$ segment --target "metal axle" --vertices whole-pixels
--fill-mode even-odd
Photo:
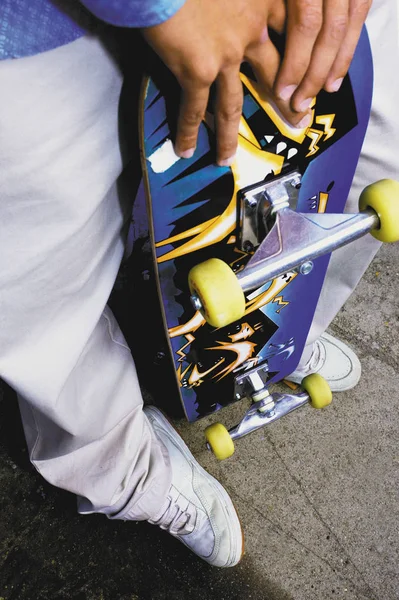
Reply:
[[[307,392],[303,391],[297,394],[289,393],[276,393],[270,394],[271,403],[270,410],[263,410],[264,405],[264,401],[255,402],[250,407],[239,424],[235,427],[229,430],[229,434],[234,441],[276,420],[309,402],[310,398]]]
[[[279,276],[296,269],[320,256],[327,254],[363,236],[379,226],[379,218],[373,210],[367,210],[357,214],[312,214],[298,213],[287,207],[276,210],[274,225],[242,271],[236,275],[244,292],[254,289]]]

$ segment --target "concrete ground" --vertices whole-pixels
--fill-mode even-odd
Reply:
[[[369,269],[356,292],[332,324],[331,332],[347,342],[357,351],[363,366],[363,377],[356,389],[335,396],[335,403],[324,411],[315,411],[307,407],[240,441],[235,456],[220,464],[203,448],[203,429],[215,416],[192,425],[178,423],[181,433],[201,463],[225,485],[237,506],[246,536],[246,555],[238,567],[228,570],[215,569],[202,562],[166,533],[144,523],[109,522],[102,516],[81,517],[76,515],[74,497],[47,485],[30,466],[26,453],[14,395],[5,387],[0,407],[0,600],[181,600],[185,599],[230,600],[245,598],[260,600],[393,600],[399,598],[399,505],[398,501],[399,433],[399,249],[399,244],[384,247]],[[244,410],[242,403],[220,412],[216,417],[231,426]]]

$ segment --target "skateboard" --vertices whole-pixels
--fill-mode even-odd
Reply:
[[[262,97],[251,69],[244,64],[241,71],[244,98],[236,160],[231,167],[215,166],[215,139],[211,103],[200,129],[196,151],[192,159],[177,159],[172,146],[180,92],[171,75],[159,62],[143,82],[140,112],[141,158],[155,281],[170,367],[173,371],[174,393],[180,397],[187,420],[194,421],[244,397],[252,398],[253,403],[238,426],[228,432],[221,424],[212,425],[206,432],[208,445],[221,460],[234,452],[234,440],[309,402],[316,407],[324,407],[331,402],[331,393],[326,382],[316,375],[307,378],[299,392],[271,393],[268,387],[289,375],[298,365],[313,318],[331,253],[334,249],[371,231],[385,239],[399,237],[398,232],[381,233],[384,224],[388,229],[393,213],[381,217],[382,204],[397,212],[397,204],[385,200],[397,190],[394,183],[385,181],[362,194],[362,211],[354,215],[343,214],[369,119],[372,91],[372,63],[367,31],[363,30],[350,70],[338,92],[331,95],[321,91],[311,106],[312,122],[306,129],[296,129],[287,124],[273,105]]]

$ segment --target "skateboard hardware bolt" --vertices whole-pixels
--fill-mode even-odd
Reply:
[[[293,177],[291,181],[290,182],[291,186],[295,188],[295,189],[299,189],[301,186],[301,177],[302,176],[298,175],[294,177]]]
[[[252,243],[248,240],[246,240],[243,245],[243,248],[246,253],[249,253],[253,251],[254,249],[254,247]]]
[[[308,275],[313,269],[314,265],[312,261],[308,261],[304,263],[299,267],[299,273],[303,275]]]
[[[241,395],[238,393],[236,393],[235,396],[236,400],[240,400],[241,399]]]
[[[202,310],[203,306],[199,297],[195,295],[192,295],[190,298],[192,305],[193,306],[195,310],[200,311]]]
[[[252,394],[252,398],[253,402],[257,402],[259,406],[260,407],[261,407],[267,404],[272,400],[269,392],[267,389],[263,388],[264,389],[254,390],[256,391]]]
[[[161,359],[165,358],[165,353],[161,351],[160,351],[156,353],[156,359],[159,360],[163,360]]]
[[[246,202],[249,207],[253,208],[257,205],[257,201],[254,197],[248,196],[245,199]]]
[[[148,281],[150,278],[150,274],[149,270],[144,270],[142,273],[142,277],[144,281]]]
[[[182,379],[181,382],[182,387],[188,387],[188,383],[187,379]]]
[[[265,390],[266,394],[264,398],[259,401],[258,410],[259,412],[264,413],[272,417],[274,413],[275,403],[271,394]]]

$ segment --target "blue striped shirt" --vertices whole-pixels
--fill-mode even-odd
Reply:
[[[74,40],[88,32],[98,31],[102,26],[103,22],[121,27],[146,27],[158,24],[168,19],[183,5],[185,0],[81,0],[12,0],[0,0],[0,59],[17,58],[32,55],[58,47]]]

